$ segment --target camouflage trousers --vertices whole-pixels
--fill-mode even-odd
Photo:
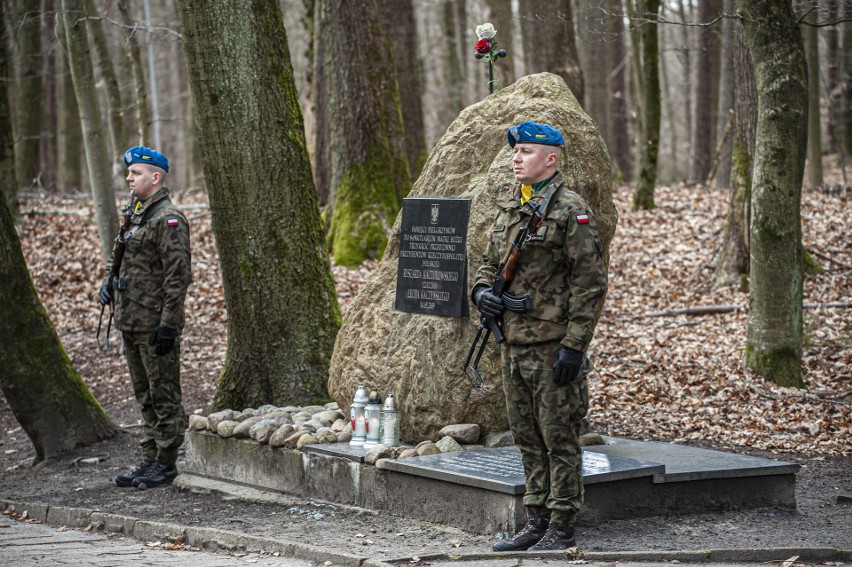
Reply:
[[[561,346],[558,341],[534,345],[504,345],[502,353],[503,384],[506,397],[509,422],[515,445],[520,449],[525,476],[524,505],[542,515],[549,513],[552,521],[573,524],[583,504],[582,461],[579,439],[581,420],[587,414],[589,401],[587,375],[591,368],[588,360],[584,359],[583,369],[574,381],[564,386],[554,384],[552,364]]]
[[[187,419],[181,403],[180,364],[180,345],[178,339],[173,350],[164,356],[158,356],[155,351],[155,347],[148,344],[151,332],[123,332],[124,348],[136,400],[141,406],[143,422],[143,438],[140,443],[144,459],[169,464],[176,463],[179,448],[183,442]]]

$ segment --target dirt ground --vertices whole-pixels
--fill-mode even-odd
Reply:
[[[144,491],[116,488],[111,479],[138,458],[139,428],[124,429],[117,438],[88,448],[75,457],[34,466],[16,464],[35,455],[19,431],[14,441],[7,437],[4,449],[17,452],[1,456],[0,496],[7,499],[92,509],[181,525],[211,527],[315,545],[381,559],[438,553],[488,551],[494,540],[493,535],[474,535],[457,529],[350,508],[332,507],[325,503],[293,498],[291,505],[275,505],[227,499],[219,495],[196,495],[171,486]],[[692,550],[717,548],[826,547],[850,549],[852,540],[852,457],[818,457],[796,460],[803,467],[797,477],[797,509],[766,508],[604,522],[578,528],[578,541],[582,551]],[[75,458],[100,456],[109,456],[98,464],[74,464]]]
[[[779,388],[741,368],[748,316],[747,309],[704,317],[648,317],[648,312],[702,305],[748,305],[747,291],[732,287],[712,290],[705,281],[721,235],[727,200],[725,191],[679,186],[657,188],[657,211],[630,212],[631,188],[619,187],[614,195],[620,214],[618,231],[613,241],[609,296],[592,346],[597,370],[591,377],[591,429],[604,434],[717,448],[800,463],[796,510],[763,509],[605,522],[577,529],[581,550],[662,550],[752,547],[852,547],[852,319],[848,308],[823,307],[806,309],[803,372],[808,390]],[[21,240],[32,278],[76,369],[122,433],[114,439],[82,449],[67,458],[31,466],[35,451],[0,395],[0,498],[93,509],[171,523],[207,526],[308,543],[383,558],[439,552],[488,551],[494,537],[358,510],[336,508],[294,499],[291,506],[251,503],[183,492],[171,487],[143,491],[115,488],[111,479],[138,460],[139,414],[129,384],[124,358],[116,352],[104,356],[95,349],[98,280],[102,271],[89,202],[84,196],[30,196],[22,206]],[[205,195],[178,194],[175,200],[186,209],[192,228],[194,281],[187,300],[187,323],[182,350],[184,402],[187,413],[207,413],[224,357],[227,317]],[[804,302],[825,305],[852,301],[852,224],[846,196],[809,191],[803,193],[804,243],[828,268],[822,274],[805,277]],[[334,267],[339,298],[344,311],[376,263],[352,270]],[[99,464],[74,463],[76,458],[105,456]]]

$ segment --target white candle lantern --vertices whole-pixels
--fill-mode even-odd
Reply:
[[[380,429],[381,399],[377,392],[373,391],[370,395],[368,404],[364,409],[366,430],[366,440],[363,446],[368,447],[378,445],[380,441]]]
[[[352,403],[350,407],[350,414],[352,425],[352,438],[350,442],[350,446],[363,446],[366,440],[365,410],[368,400],[366,392],[363,385],[359,385],[357,389]]]
[[[400,445],[400,434],[399,413],[395,406],[395,401],[393,395],[389,394],[386,399],[381,411],[381,442],[392,447],[396,447]]]

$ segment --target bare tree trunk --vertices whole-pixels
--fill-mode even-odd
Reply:
[[[690,34],[692,29],[685,25],[680,27],[681,37],[681,45],[678,51],[680,55],[683,67],[683,92],[684,113],[685,139],[691,142],[692,138],[692,132],[693,118],[692,113],[693,105],[692,98],[694,89],[693,86],[693,46]],[[679,17],[684,22],[688,22],[690,18],[685,9],[684,0],[678,0],[677,4]],[[688,1],[691,6],[691,0]]]
[[[585,0],[580,0],[578,9],[582,17],[578,20],[582,23],[576,27],[582,50],[586,70],[595,70],[595,72],[585,74],[585,99],[581,105],[595,122],[608,148],[613,148],[613,131],[610,116],[610,98],[609,71],[613,66],[607,26],[608,21],[605,8]]]
[[[714,286],[719,287],[738,284],[744,290],[748,288],[747,278],[749,271],[749,223],[750,219],[752,162],[754,152],[758,98],[751,59],[746,42],[745,33],[741,22],[735,22],[733,27],[734,107],[735,112],[732,151],[732,174],[730,180],[731,193],[722,242],[711,279]]]
[[[109,162],[111,166],[114,186],[122,187],[125,173],[125,169],[122,157],[124,152],[128,147],[128,137],[123,110],[124,106],[117,76],[112,63],[112,57],[109,51],[103,21],[91,21],[86,28],[91,31],[92,44],[96,53],[101,80],[104,84],[106,93],[108,122],[111,134],[111,158]],[[97,12],[93,0],[85,0],[84,7],[88,15],[95,16]]]
[[[42,186],[49,191],[56,191],[57,185],[57,114],[56,85],[57,81],[55,51],[56,44],[54,39],[55,33],[55,5],[54,0],[43,0],[43,7],[42,16],[43,20],[42,33],[43,57],[43,84],[45,101],[40,153],[42,157]]]
[[[842,46],[840,50],[841,60],[839,64],[840,78],[838,82],[838,91],[837,98],[840,110],[837,122],[839,126],[837,130],[840,134],[838,138],[838,152],[840,156],[840,162],[844,183],[848,182],[845,172],[845,167],[852,155],[852,25],[846,24],[842,29]]]
[[[560,75],[565,81],[579,102],[584,100],[584,80],[580,64],[574,34],[572,0],[526,0],[520,4],[521,10],[526,72],[530,74],[542,72],[548,72]]]
[[[17,121],[16,165],[18,182],[22,188],[29,188],[40,183],[41,166],[40,161],[40,143],[43,114],[43,103],[41,37],[41,0],[24,0],[19,9],[20,18],[14,23],[13,32],[18,45],[19,75],[18,82],[19,86],[16,109]]]
[[[740,8],[754,65],[758,97],[758,115],[752,191],[752,216],[750,230],[750,280],[748,333],[744,361],[748,368],[781,385],[803,387],[800,367],[802,356],[802,302],[801,187],[805,158],[808,104],[807,69],[801,35],[795,24],[795,14],[787,0],[740,0]]]
[[[326,384],[329,362],[341,319],[313,185],[301,111],[293,77],[283,19],[278,0],[258,0],[249,5],[228,0],[179,0],[178,7],[184,38],[184,51],[195,105],[202,160],[210,199],[213,227],[220,260],[228,315],[228,341],[225,363],[214,403],[215,407],[257,407],[268,402],[277,405],[318,403],[328,399]],[[219,50],[222,36],[232,38],[228,50]]]
[[[630,73],[630,92],[632,92],[638,110],[637,115],[638,128],[640,131],[645,127],[642,123],[645,113],[643,95],[642,45],[641,44],[642,39],[641,26],[637,25],[631,25],[628,34],[630,38],[630,48],[629,50],[631,58]],[[632,22],[636,21],[636,10],[633,4],[639,4],[643,0],[624,0],[624,6],[629,19]]]
[[[121,13],[123,25],[135,28],[126,37],[126,47],[133,74],[135,89],[135,103],[138,134],[138,145],[152,145],[151,122],[148,107],[146,85],[143,68],[141,53],[137,37],[139,23],[130,15],[129,0],[118,0],[118,7]]]
[[[410,187],[399,95],[388,37],[382,28],[375,0],[357,2],[336,2],[320,0],[320,15],[326,35],[323,39],[326,56],[326,80],[334,80],[335,87],[329,90],[330,147],[332,158],[332,175],[331,184],[334,203],[327,240],[337,265],[358,266],[367,258],[381,258],[387,242],[387,234]]]
[[[40,300],[29,274],[12,218],[4,201],[0,200],[0,274],[3,284],[0,288],[0,310],[4,315],[0,320],[0,359],[3,363],[0,373],[0,388],[12,412],[32,442],[36,452],[35,463],[56,457],[80,445],[92,443],[113,436],[117,430],[85,385],[67,355],[49,317]]]
[[[712,97],[712,71],[714,32],[712,28],[706,26],[698,28],[698,49],[696,63],[696,75],[694,85],[691,139],[690,143],[691,153],[689,180],[693,183],[703,183],[708,175],[712,150],[711,119]],[[716,16],[712,0],[698,0],[698,22],[707,23]]]
[[[820,103],[820,78],[819,55],[817,28],[803,23],[800,27],[802,35],[807,65],[808,83],[807,168],[808,186],[812,188],[819,187],[823,181]],[[805,22],[816,22],[815,12],[811,12],[805,19]],[[803,12],[810,7],[799,2],[799,10]]]
[[[312,103],[314,111],[316,130],[316,147],[314,155],[314,174],[317,199],[320,206],[325,208],[324,215],[326,230],[331,219],[333,201],[331,193],[331,175],[332,167],[331,158],[329,112],[328,106],[329,100],[328,96],[329,80],[333,86],[333,78],[328,76],[327,67],[325,38],[329,35],[326,30],[327,24],[319,18],[320,3],[318,0],[315,4],[314,25],[314,31],[313,99]]]
[[[119,224],[114,192],[111,180],[110,159],[106,143],[106,133],[102,125],[95,84],[93,65],[89,55],[90,49],[81,0],[62,0],[64,26],[67,43],[68,59],[84,134],[83,138],[95,212],[99,231],[99,239],[103,260],[107,262],[112,252],[116,228]]]
[[[733,31],[735,20],[727,17],[722,21],[721,38],[721,60],[718,110],[716,127],[717,139],[720,139],[726,126],[729,113],[734,106],[734,76],[733,53]],[[731,174],[731,153],[733,145],[733,136],[730,136],[723,147],[715,177],[715,187],[729,187]],[[723,8],[724,14],[733,16],[736,11],[736,0],[724,0]]]
[[[631,138],[627,105],[627,91],[626,78],[629,67],[629,57],[625,48],[625,32],[622,14],[623,10],[622,0],[610,0],[610,11],[618,16],[611,18],[612,62],[613,66],[611,84],[611,91],[612,95],[610,99],[613,133],[613,145],[611,149],[617,167],[623,180],[628,183],[633,177],[633,164],[631,152]]]
[[[82,167],[83,159],[80,153],[80,149],[83,145],[80,116],[67,56],[64,24],[59,20],[56,27],[59,46],[55,54],[59,87],[57,95],[59,112],[57,116],[57,165],[59,189],[62,193],[82,189]]]
[[[14,138],[8,88],[12,71],[8,45],[4,38],[0,38],[0,91],[0,202],[5,202],[10,210],[18,210],[17,201],[18,188],[15,165]],[[0,1],[0,23],[5,29],[5,9],[2,1]]]
[[[417,178],[428,156],[428,150],[426,146],[422,101],[422,86],[420,61],[412,47],[412,32],[416,27],[412,0],[382,0],[380,7],[387,22],[393,45],[393,54],[400,99],[404,134],[405,147],[411,179]]]
[[[508,56],[499,60],[495,67],[495,73],[501,88],[508,86],[516,80],[515,63],[517,59],[517,54],[515,49],[513,28],[515,24],[512,12],[511,0],[487,0],[491,15],[491,22],[495,27],[500,49],[506,49]]]
[[[643,121],[642,147],[639,184],[633,199],[633,209],[655,209],[654,192],[656,182],[661,115],[659,73],[658,29],[656,22],[660,5],[660,0],[643,0],[643,18],[650,20],[642,29],[643,98],[645,103],[645,115]]]
[[[829,121],[827,131],[828,153],[837,152],[837,140],[836,131],[838,118],[836,101],[834,94],[838,84],[838,26],[832,25],[820,29],[825,41],[825,89],[828,99]],[[837,20],[842,1],[830,3],[826,6],[828,22]]]

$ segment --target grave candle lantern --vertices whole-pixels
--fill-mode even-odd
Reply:
[[[381,423],[382,429],[381,442],[392,447],[396,447],[400,445],[400,433],[399,416],[398,411],[395,406],[395,401],[392,394],[388,394],[381,412]]]
[[[366,430],[366,439],[364,446],[366,447],[378,445],[380,440],[380,429],[381,399],[377,392],[374,391],[370,393],[369,402],[364,410]]]
[[[350,414],[352,425],[352,438],[350,442],[350,446],[363,446],[366,440],[365,409],[368,401],[366,392],[363,385],[359,385],[357,389],[352,403],[350,407]]]

